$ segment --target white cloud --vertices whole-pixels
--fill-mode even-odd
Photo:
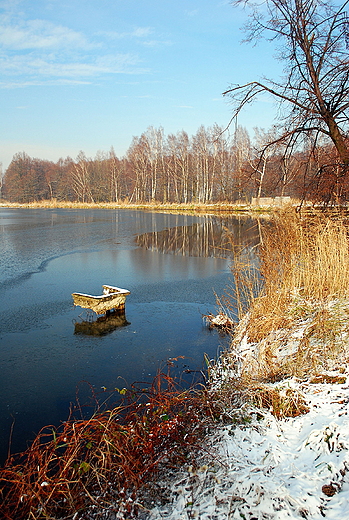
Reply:
[[[126,32],[103,31],[96,34],[101,36],[110,40],[132,39],[136,39],[141,45],[151,47],[168,45],[172,45],[172,42],[168,40],[156,39],[148,39],[155,31],[150,27],[135,27],[132,31]]]
[[[63,26],[55,25],[49,22],[42,20],[30,20],[25,22],[14,24],[0,24],[0,44],[3,48],[13,50],[40,49],[75,48],[89,49],[96,46],[88,42],[84,35],[80,33]]]
[[[131,31],[126,32],[108,31],[101,31],[95,34],[116,40],[117,39],[138,38],[140,39],[145,38],[153,34],[153,29],[150,27],[136,27]]]
[[[142,45],[150,47],[161,46],[168,46],[173,44],[171,41],[167,40],[168,41],[160,40],[147,40],[143,42],[142,41]]]
[[[91,81],[87,81],[67,79],[56,79],[54,80],[37,80],[13,81],[7,81],[9,82],[4,81],[0,82],[0,89],[11,89],[46,85],[44,86],[70,85],[72,86],[77,85],[86,85],[91,84]],[[19,109],[23,107],[21,107],[15,107]]]
[[[112,74],[142,74],[150,72],[139,65],[139,58],[133,51],[114,49],[111,40],[127,38],[142,42],[151,35],[154,30],[150,27],[135,26],[129,33],[96,33],[91,37],[65,26],[41,19],[25,19],[25,14],[15,9],[17,0],[11,0],[0,17],[0,73],[3,77],[0,83],[0,88],[15,88],[21,86],[48,84],[79,84],[89,82],[85,80]],[[102,52],[108,47],[108,54]],[[9,77],[8,81],[4,80],[4,76]],[[5,3],[0,1],[0,7]],[[148,45],[155,45],[152,41]]]
[[[137,27],[129,34],[132,36],[134,36],[139,38],[143,38],[148,36],[153,33],[153,29],[152,29],[149,27]]]
[[[97,76],[103,74],[118,74],[122,73],[127,74],[146,73],[146,70],[137,66],[138,58],[131,54],[121,54],[90,57],[89,61],[81,61],[61,62],[58,57],[54,55],[42,57],[31,55],[24,56],[20,55],[12,58],[8,58],[0,57],[0,73],[13,75],[49,77],[72,77],[77,78]]]

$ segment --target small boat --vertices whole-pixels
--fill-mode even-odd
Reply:
[[[98,296],[81,293],[74,293],[72,294],[74,305],[94,311],[97,314],[109,314],[112,309],[120,311],[125,310],[125,304],[126,298],[131,292],[127,290],[107,285],[103,285],[103,294]]]

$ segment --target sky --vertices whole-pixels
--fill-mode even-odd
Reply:
[[[163,127],[165,135],[183,130],[192,136],[201,125],[208,127],[216,123],[225,128],[231,117],[232,107],[222,93],[233,83],[240,84],[267,76],[279,79],[282,69],[269,42],[262,42],[255,46],[242,42],[244,34],[241,29],[248,16],[243,8],[234,8],[228,0],[0,0],[0,161],[5,171],[15,153],[25,152],[30,156],[54,161],[69,156],[75,159],[80,151],[93,158],[99,151],[107,152],[113,147],[118,158],[124,156],[134,136],[139,136],[150,126]],[[273,122],[275,107],[270,99],[264,98],[240,114],[238,124],[246,127],[252,135],[255,126],[267,129]]]

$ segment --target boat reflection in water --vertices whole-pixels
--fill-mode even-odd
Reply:
[[[101,336],[106,335],[121,327],[124,327],[131,324],[126,320],[125,310],[117,310],[115,311],[111,311],[106,315],[100,316],[95,320],[89,319],[91,315],[87,315],[87,319],[85,320],[75,322],[75,327],[74,334],[97,336]]]

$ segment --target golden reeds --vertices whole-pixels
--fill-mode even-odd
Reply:
[[[273,383],[292,376],[304,378],[338,365],[349,357],[349,258],[348,224],[345,217],[334,213],[326,215],[322,213],[302,214],[296,213],[294,209],[288,208],[273,214],[270,219],[260,224],[260,243],[258,247],[259,266],[250,249],[236,251],[232,268],[235,284],[227,292],[226,307],[238,306],[239,322],[232,336],[231,350],[226,355],[239,382],[240,389],[246,385],[246,394],[261,383]]]
[[[202,203],[198,202],[186,203],[179,203],[173,202],[169,203],[165,203],[157,201],[145,202],[131,202],[127,199],[114,202],[89,202],[63,201],[55,199],[43,200],[21,203],[14,202],[0,201],[0,207],[25,208],[61,208],[84,209],[127,209],[162,210],[191,211],[206,212],[211,211],[216,212],[225,211],[243,211],[250,208],[247,204],[237,204],[226,201],[211,203]]]
[[[95,202],[85,202],[58,200],[54,198],[46,200],[41,200],[19,203],[21,202],[13,202],[5,201],[4,199],[0,200],[0,207],[17,208],[34,208],[49,209],[53,208],[80,209],[128,209],[154,211],[161,211],[214,214],[227,213],[238,214],[243,213],[262,214],[268,214],[274,211],[277,206],[255,206],[246,202],[236,201],[237,202],[226,201],[212,202],[206,203],[195,201],[185,203],[177,202],[144,201],[132,202],[126,197],[125,199],[112,202],[105,201]],[[295,207],[300,203],[295,200],[291,204]]]
[[[309,302],[324,302],[349,297],[349,252],[348,229],[344,219],[336,219],[322,215],[316,215],[304,217],[292,211],[276,213],[269,223],[263,228],[260,249],[261,266],[260,271],[263,282],[263,288],[258,298],[253,300],[250,310],[251,314],[251,333],[255,339],[260,339],[273,330],[287,326],[288,322],[292,321],[292,315],[288,312],[298,299]]]

